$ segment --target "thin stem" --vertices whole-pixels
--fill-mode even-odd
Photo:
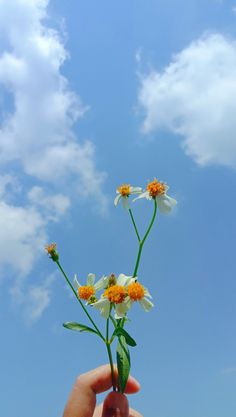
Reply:
[[[108,316],[106,323],[106,341],[108,344],[109,340],[109,319],[110,319]]]
[[[108,355],[111,369],[111,375],[112,381],[113,391],[116,391],[116,383],[115,378],[114,367],[112,358],[112,354],[111,349],[109,341],[108,343],[106,343]]]
[[[136,277],[137,275],[139,265],[142,252],[143,246],[149,234],[154,222],[156,216],[157,210],[157,203],[155,198],[154,201],[154,210],[152,218],[148,228],[143,238],[139,243],[139,248],[136,262],[134,270],[133,277]]]
[[[141,240],[137,227],[136,222],[135,222],[133,214],[131,209],[129,207],[129,213],[134,227],[139,243]]]
[[[142,245],[142,240],[139,245],[139,249],[136,262],[135,267],[133,274],[133,277],[136,277],[137,275],[137,273],[138,269],[141,256],[143,244]]]
[[[157,203],[155,198],[154,200],[154,210],[152,218],[150,224],[144,237],[142,240],[142,244],[144,244],[145,241],[148,236],[150,231],[152,227],[156,216],[157,210]]]
[[[111,375],[112,379],[113,391],[116,391],[116,387],[114,371],[113,361],[112,357],[111,346],[111,341],[109,341],[109,326],[110,314],[107,319],[106,326],[106,343],[109,360],[111,369]],[[112,307],[111,305],[110,310],[110,312],[111,314]]]
[[[73,292],[75,296],[79,302],[84,311],[91,323],[92,323],[98,334],[102,339],[105,343],[106,342],[104,337],[96,325],[92,318],[83,304],[79,298],[74,288],[66,274],[59,261],[56,261],[57,264],[59,268],[66,280],[68,284]]]
[[[115,328],[117,327],[117,325],[116,320],[112,317],[111,313],[110,316],[109,316]]]

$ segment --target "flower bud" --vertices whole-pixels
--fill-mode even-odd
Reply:
[[[48,245],[46,245],[45,248],[46,251],[49,255],[51,259],[55,262],[57,262],[59,259],[59,255],[57,251],[56,250],[56,244],[54,243]]]

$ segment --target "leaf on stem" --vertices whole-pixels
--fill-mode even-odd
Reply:
[[[77,323],[78,322],[65,322],[67,323],[63,323],[63,326],[68,329],[81,332],[87,332],[85,331],[92,333],[98,334],[95,330],[85,325]]]
[[[129,346],[134,347],[137,345],[136,341],[130,336],[128,332],[121,327],[117,327],[114,332],[113,335],[114,336],[123,336],[125,338],[126,342]]]
[[[117,364],[118,372],[119,392],[124,393],[129,375],[130,371],[130,356],[128,347],[124,336],[119,336],[118,338],[117,351]]]

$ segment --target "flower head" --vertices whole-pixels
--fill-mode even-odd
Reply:
[[[86,285],[81,285],[78,281],[76,276],[75,275],[74,282],[74,283],[77,289],[78,295],[79,298],[84,300],[91,304],[91,303],[96,301],[96,295],[95,297],[96,291],[103,289],[104,289],[107,284],[107,280],[104,276],[99,280],[95,283],[95,274],[89,273],[87,277]]]
[[[105,291],[103,295],[104,297],[108,299],[110,303],[113,303],[118,304],[123,302],[126,296],[126,291],[125,287],[121,285],[115,284],[116,285],[109,286]]]
[[[160,182],[156,179],[155,178],[152,182],[148,183],[146,189],[148,192],[150,197],[155,198],[158,196],[165,194],[167,187],[167,185],[161,182]]]
[[[127,290],[128,284],[135,280],[133,277],[124,275],[125,274],[120,274],[114,284],[107,287],[99,300],[93,304],[92,303],[93,307],[98,309],[104,318],[108,318],[112,307],[113,305],[115,309],[115,317],[118,318],[124,317],[127,310],[125,302],[127,297]],[[108,283],[110,278],[108,277]],[[114,280],[114,273],[113,278]],[[111,285],[111,280],[110,283]]]
[[[56,262],[59,260],[59,255],[57,251],[56,250],[56,245],[57,247],[56,243],[52,243],[50,244],[45,246],[45,249],[48,254],[53,261]]]
[[[129,200],[130,195],[137,194],[141,193],[142,191],[141,187],[134,187],[129,184],[123,184],[119,186],[116,191],[117,195],[114,201],[115,206],[117,206],[120,200],[122,200],[123,206],[125,209],[129,208],[129,203],[128,198]]]
[[[149,200],[153,199],[156,200],[157,206],[161,212],[166,214],[170,212],[172,209],[177,203],[177,201],[166,194],[169,188],[167,184],[164,183],[159,181],[155,178],[153,181],[148,183],[145,191],[140,194],[135,200],[142,198],[145,198]]]
[[[150,300],[149,298],[152,298],[148,290],[143,285],[138,282],[133,282],[128,285],[127,292],[129,293],[126,302],[129,309],[131,307],[133,302],[139,302],[145,311],[149,311],[153,306],[153,304]]]

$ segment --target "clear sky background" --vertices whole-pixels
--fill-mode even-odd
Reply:
[[[95,1],[87,0],[0,0],[0,234],[0,314],[1,332],[0,355],[0,416],[5,417],[59,417],[76,375],[108,361],[103,345],[91,335],[70,332],[62,327],[64,321],[86,322],[79,307],[68,291],[62,277],[44,253],[44,244],[56,240],[62,263],[71,278],[76,272],[82,282],[90,271],[99,277],[103,274],[118,273],[132,274],[138,246],[128,215],[121,207],[115,208],[113,202],[117,185],[124,182],[143,187],[156,176],[170,185],[169,194],[179,201],[176,208],[170,216],[159,215],[143,253],[139,276],[153,295],[155,307],[148,315],[135,305],[130,315],[129,331],[137,341],[137,347],[132,350],[132,372],[142,384],[142,391],[130,399],[131,405],[147,417],[235,417],[236,407],[236,243],[235,205],[236,196],[236,1],[204,0]],[[151,215],[151,206],[146,200],[134,204],[134,212],[143,231]],[[105,325],[98,313],[93,312],[100,326]]]

